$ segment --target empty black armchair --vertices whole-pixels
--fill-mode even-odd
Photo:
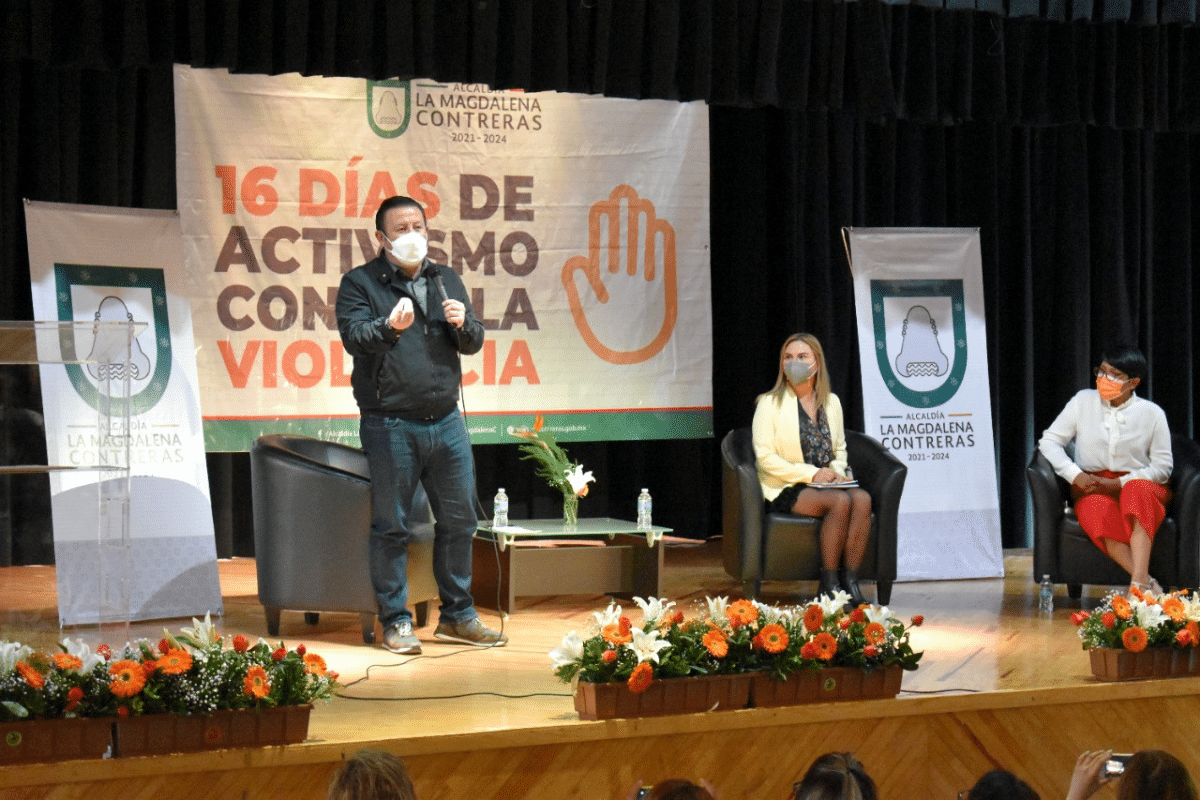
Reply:
[[[259,599],[264,607],[269,635],[278,635],[282,609],[305,611],[305,621],[315,625],[321,611],[360,613],[364,642],[374,642],[374,624],[378,609],[369,571],[370,482],[366,456],[360,449],[295,434],[269,434],[259,437],[251,448],[252,498]],[[424,521],[415,526],[408,543],[408,598],[415,611],[415,625],[424,626],[430,601],[439,598],[432,567],[433,535],[432,512],[421,488],[413,508],[424,508]]]
[[[1081,596],[1083,584],[1129,586],[1130,576],[1092,543],[1080,526],[1073,510],[1068,484],[1058,476],[1036,447],[1026,473],[1033,501],[1034,581],[1040,581],[1042,575],[1049,575],[1052,583],[1066,583],[1069,597],[1077,599]],[[1200,445],[1185,436],[1172,435],[1173,468],[1169,483],[1173,496],[1166,509],[1166,516],[1154,539],[1148,571],[1165,587],[1196,587],[1200,582]]]
[[[741,582],[746,597],[757,597],[763,580],[819,580],[821,564],[819,534],[821,519],[787,513],[768,513],[759,481],[750,427],[731,430],[722,441],[723,475],[723,561],[726,572]],[[848,460],[857,481],[872,497],[871,534],[859,578],[876,582],[877,601],[882,604],[890,602],[891,588],[896,576],[898,508],[908,468],[876,440],[860,432],[846,430]]]

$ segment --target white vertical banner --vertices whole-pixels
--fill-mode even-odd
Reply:
[[[112,448],[128,446],[130,471],[128,600],[131,621],[223,613],[206,465],[190,304],[173,284],[182,267],[182,243],[178,214],[170,212],[26,202],[26,220],[34,311],[38,320],[85,321],[133,320],[147,325],[136,338],[130,363],[130,427],[103,433],[97,429],[97,404],[108,401],[97,388],[96,365],[60,364],[42,366],[40,371],[49,464],[87,468],[106,463]],[[51,495],[60,625],[76,625],[104,621],[97,618],[97,471],[64,469],[51,471]]]
[[[897,580],[1002,577],[1003,567],[986,351],[986,334],[978,229],[846,229],[847,245],[854,283],[862,375],[865,432],[878,439],[909,468],[899,511]]]

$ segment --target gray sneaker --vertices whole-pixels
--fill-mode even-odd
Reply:
[[[484,647],[497,647],[504,646],[508,641],[507,637],[484,626],[478,618],[473,618],[467,621],[459,623],[439,622],[434,634],[435,638],[440,640],[462,644]]]
[[[420,640],[414,634],[411,620],[404,619],[384,630],[383,647],[391,652],[399,654],[418,654],[422,653]]]

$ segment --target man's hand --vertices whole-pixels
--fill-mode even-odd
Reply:
[[[456,328],[461,329],[465,321],[466,315],[466,307],[462,302],[452,299],[446,299],[442,304],[443,312],[446,320]]]
[[[633,187],[621,184],[612,190],[608,199],[595,202],[590,209],[588,255],[568,258],[561,273],[575,324],[589,348],[601,358],[613,364],[631,364],[646,361],[661,351],[672,335],[678,311],[675,240],[674,228],[665,220],[657,219],[652,202],[639,197]]]
[[[411,326],[415,318],[412,300],[406,296],[400,298],[388,317],[388,324],[394,329],[398,331],[402,331]]]

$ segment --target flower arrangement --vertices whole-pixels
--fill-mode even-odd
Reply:
[[[588,495],[588,482],[595,482],[591,471],[584,472],[581,464],[571,461],[552,433],[543,430],[545,419],[540,413],[535,416],[533,429],[517,429],[511,434],[526,441],[518,447],[525,454],[521,460],[532,460],[538,465],[535,473],[547,480],[551,487],[559,490],[564,498],[564,520],[569,524],[576,523],[578,498]]]
[[[1184,648],[1200,646],[1200,598],[1188,596],[1187,590],[1158,596],[1133,588],[1129,597],[1119,591],[1109,594],[1102,603],[1091,611],[1079,611],[1072,614],[1071,619],[1077,626],[1084,649],[1100,648],[1123,649],[1133,652],[1140,652],[1148,648]]]
[[[307,652],[303,645],[289,651],[282,643],[275,647],[260,638],[253,646],[244,635],[232,636],[227,647],[207,616],[203,622],[193,618],[193,626],[173,636],[164,629],[164,638],[155,644],[143,639],[117,650],[101,644],[94,653],[83,641],[62,640],[61,652],[42,653],[18,642],[0,642],[0,720],[127,716],[168,713],[190,715],[229,709],[299,705],[331,697],[338,680],[319,655]]]
[[[893,616],[886,607],[864,605],[847,612],[844,607],[849,597],[843,591],[817,598],[807,606],[779,607],[746,600],[729,601],[727,597],[705,598],[697,615],[690,619],[669,600],[633,598],[642,611],[643,625],[636,628],[616,603],[594,614],[597,632],[585,639],[572,630],[550,654],[556,677],[565,682],[585,681],[595,683],[626,682],[632,692],[643,692],[656,679],[764,671],[779,681],[800,670],[842,666],[869,670],[894,665],[914,671],[923,653],[913,651],[909,641],[910,628],[921,625],[924,617],[914,616],[908,626]]]

